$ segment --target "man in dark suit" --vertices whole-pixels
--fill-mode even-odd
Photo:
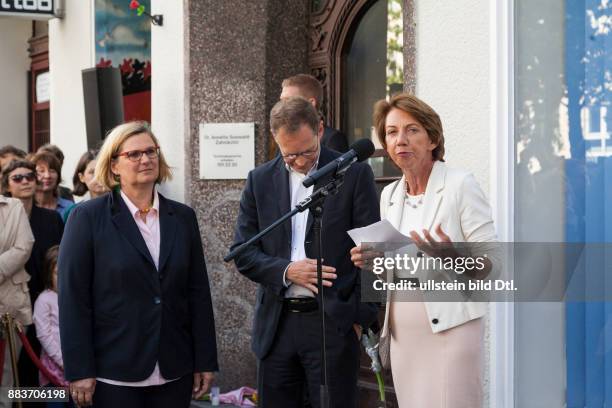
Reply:
[[[315,296],[321,288],[317,287],[312,215],[304,211],[270,233],[259,242],[234,259],[241,273],[258,284],[252,342],[252,347],[259,361],[261,407],[301,407],[306,392],[313,407],[319,407],[319,390],[321,366],[319,305]],[[351,263],[349,252],[353,244],[345,231],[379,221],[379,208],[372,171],[366,163],[356,163],[347,171],[344,182],[337,195],[328,197],[325,203],[322,222],[323,282],[326,317],[327,367],[331,407],[356,407],[360,328],[369,326],[376,320],[376,305],[360,302],[360,271]],[[327,181],[323,180],[313,187],[305,188],[301,183],[307,175],[338,157],[338,153],[321,146],[323,127],[315,108],[303,97],[290,97],[279,101],[271,111],[270,124],[272,132],[281,154],[250,172],[241,199],[233,248],[237,247],[268,226]]]
[[[323,88],[320,82],[313,76],[305,74],[300,74],[287,78],[282,83],[282,90],[280,100],[290,97],[300,96],[309,101],[319,113],[321,104],[323,97]],[[343,153],[347,151],[349,147],[346,135],[336,129],[324,125],[324,132],[321,141],[321,145],[333,150]]]

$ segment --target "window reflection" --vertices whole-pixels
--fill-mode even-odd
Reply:
[[[608,0],[566,1],[546,0],[539,1],[517,0],[515,4],[516,21],[515,32],[515,155],[514,184],[515,188],[514,223],[515,240],[527,242],[609,243],[612,239],[612,208],[609,204],[612,173],[612,142],[610,138],[610,95],[612,91],[611,20],[612,5]],[[612,365],[603,364],[612,360],[612,336],[604,335],[612,318],[609,302],[515,303],[515,402],[519,407],[562,406],[606,406],[612,401]],[[548,254],[534,252],[531,257],[515,260],[515,270],[525,269]],[[600,281],[595,269],[583,283],[585,288],[604,287],[610,283]],[[555,272],[568,279],[572,279],[574,265],[567,264]],[[596,264],[587,247],[584,254],[586,268]]]
[[[368,9],[359,22],[349,43],[345,49],[343,63],[344,67],[342,101],[342,129],[349,139],[349,144],[361,138],[371,138],[378,150],[382,148],[372,128],[372,110],[375,102],[403,90],[404,67],[403,42],[403,23],[402,0],[378,0]],[[368,159],[376,177],[400,176],[400,172],[388,158],[384,157],[382,149],[375,158]]]

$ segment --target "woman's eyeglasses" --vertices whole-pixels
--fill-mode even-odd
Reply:
[[[127,157],[130,161],[135,162],[140,161],[144,153],[150,159],[155,159],[159,157],[160,151],[160,147],[152,147],[144,150],[134,150],[121,153],[115,155],[114,158],[118,157],[123,156]]]
[[[19,174],[11,176],[10,179],[16,183],[20,183],[24,180],[31,182],[35,180],[36,179],[36,175],[32,172],[24,174]]]

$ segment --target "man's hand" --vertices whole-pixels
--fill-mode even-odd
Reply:
[[[371,266],[375,258],[383,257],[385,254],[378,251],[375,251],[371,248],[364,245],[358,245],[360,246],[353,247],[350,251],[351,256],[351,260],[355,266],[362,269],[366,266]]]
[[[192,395],[194,399],[198,399],[210,389],[212,382],[214,378],[214,372],[200,372],[193,374],[194,380],[193,391]]]
[[[69,386],[72,398],[78,407],[82,407],[91,406],[93,403],[93,395],[95,390],[96,380],[95,378],[87,378],[71,382]]]
[[[307,288],[316,294],[318,293],[317,282],[317,260],[305,258],[304,260],[292,262],[287,269],[286,275],[286,279],[294,283]],[[330,266],[322,265],[322,279],[323,286],[331,287],[332,283],[330,279],[336,279],[335,268]]]

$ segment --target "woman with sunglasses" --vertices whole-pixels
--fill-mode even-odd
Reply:
[[[44,257],[49,248],[60,243],[62,237],[64,226],[60,215],[55,211],[39,207],[34,200],[37,185],[36,168],[33,163],[23,160],[11,161],[4,171],[2,179],[2,188],[5,196],[21,199],[26,211],[35,240],[30,258],[26,264],[26,269],[31,277],[29,284],[32,304],[43,289],[43,283],[41,279]]]
[[[12,197],[20,200],[24,206],[35,241],[30,256],[25,265],[25,269],[31,277],[27,285],[32,306],[39,295],[44,289],[44,260],[47,250],[51,247],[60,243],[62,237],[64,226],[61,216],[55,211],[39,207],[36,203],[34,198],[38,184],[35,165],[31,162],[23,160],[13,160],[4,170],[1,181],[1,189],[6,197]],[[38,370],[23,351],[19,360],[20,386],[38,386]],[[36,353],[40,353],[40,346],[33,324],[25,332]]]

